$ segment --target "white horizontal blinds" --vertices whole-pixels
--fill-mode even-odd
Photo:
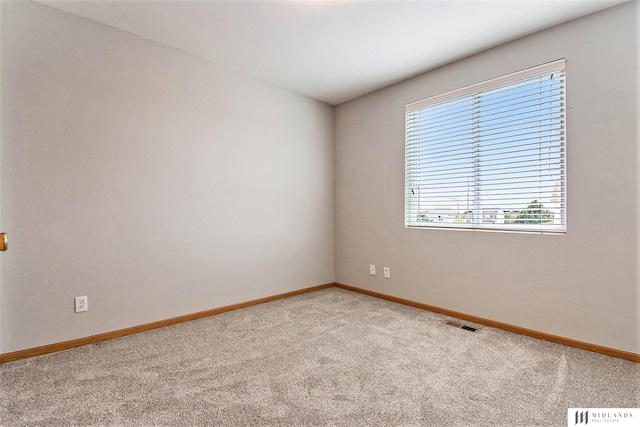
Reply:
[[[406,109],[406,187],[405,222],[407,226],[474,228],[551,232],[561,232],[566,229],[565,174],[565,102],[564,59],[408,105]]]
[[[406,170],[407,184],[407,193],[406,220],[408,225],[444,224],[457,226],[466,225],[466,220],[462,221],[463,212],[468,210],[471,199],[474,150],[473,141],[474,135],[473,96],[466,95],[407,112]]]

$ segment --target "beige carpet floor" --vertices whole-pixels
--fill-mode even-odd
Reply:
[[[446,325],[447,317],[336,288],[332,288],[76,349],[0,365],[0,426],[454,426],[566,426],[568,407],[639,407],[640,364],[533,339],[482,326],[476,333]]]

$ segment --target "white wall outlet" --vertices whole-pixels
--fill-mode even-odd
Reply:
[[[75,311],[76,313],[80,312],[84,312],[88,310],[88,297],[86,296],[77,296],[79,297],[75,297]]]
[[[390,277],[390,268],[388,267],[384,267],[383,274],[384,274],[384,278],[385,278],[389,279]]]
[[[376,275],[376,268],[374,264],[371,264],[370,267],[370,274],[372,275]]]

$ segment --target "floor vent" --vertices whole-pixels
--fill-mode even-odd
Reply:
[[[458,328],[473,332],[476,332],[478,328],[473,327],[465,325],[462,324],[454,321],[448,320],[450,321],[446,321],[446,324]]]

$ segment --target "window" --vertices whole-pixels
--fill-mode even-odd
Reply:
[[[453,228],[560,233],[566,230],[565,63],[562,59],[406,105],[405,166],[405,225],[409,227],[430,228]]]

